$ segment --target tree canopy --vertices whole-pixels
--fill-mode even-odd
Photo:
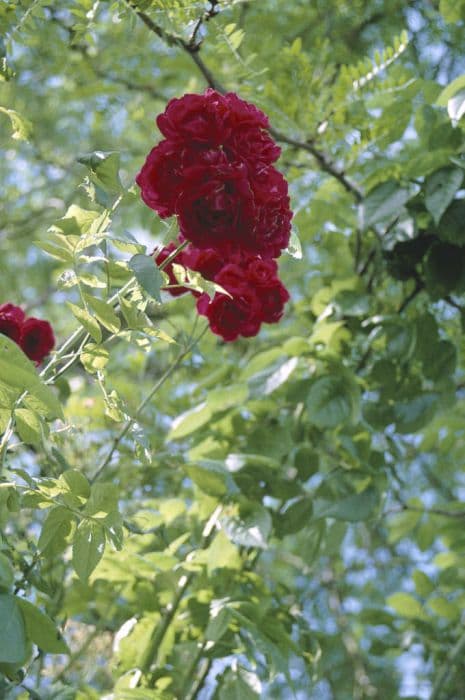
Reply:
[[[0,326],[0,697],[39,700],[247,700],[255,698],[456,700],[465,697],[464,566],[465,343],[465,116],[464,0],[292,0],[5,0],[0,6],[0,134],[2,194],[0,304],[12,303],[29,317],[49,320],[58,342],[44,362]],[[163,138],[154,121],[172,99],[209,88],[252,102],[270,118],[270,135],[283,150],[276,166],[288,182],[293,219],[290,243],[279,259],[279,275],[291,295],[282,318],[253,336],[225,342],[207,327],[191,294],[174,297],[162,288],[173,281],[153,259],[154,247],[178,242],[177,218],[161,218],[142,201],[135,179],[151,149]],[[215,294],[214,284],[197,273],[185,282],[197,293]],[[175,278],[186,281],[184,268],[174,265]]]

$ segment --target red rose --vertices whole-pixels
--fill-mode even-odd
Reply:
[[[185,171],[183,189],[178,198],[176,208],[182,235],[200,249],[213,248],[218,251],[226,252],[233,247],[247,247],[252,241],[249,234],[254,225],[254,205],[252,193],[247,176],[247,169],[244,163],[231,165],[192,167]]]
[[[144,165],[136,178],[136,182],[141,189],[141,197],[148,206],[156,211],[163,218],[173,215],[181,181],[180,166],[180,149],[167,141],[162,141],[159,145],[152,149],[148,156]]]
[[[176,287],[167,288],[165,287],[162,288],[173,296],[176,297],[186,293],[190,290],[180,285],[173,271],[173,262],[178,264],[185,265],[183,254],[184,250],[180,252],[173,261],[168,264],[163,270],[168,276],[170,285],[176,285]],[[157,266],[159,266],[175,251],[178,246],[174,242],[170,242],[168,245],[154,252],[154,259]]]
[[[289,200],[287,183],[284,177],[272,166],[260,168],[251,180],[257,209],[257,219],[254,234],[257,251],[263,256],[267,258],[279,257],[283,249],[287,247],[290,237],[292,213]]]
[[[21,327],[25,318],[25,314],[21,308],[10,303],[7,303],[0,305],[0,333],[7,336],[18,344],[21,332]]]
[[[252,126],[265,129],[269,128],[269,121],[266,115],[254,105],[240,98],[234,93],[228,93],[223,97],[229,109],[229,122],[234,129],[240,126]]]
[[[257,289],[257,294],[261,304],[261,316],[263,321],[269,323],[275,323],[279,321],[283,314],[284,310],[284,305],[290,298],[288,291],[280,281],[277,278],[272,284]]]
[[[244,291],[252,288],[250,285],[242,267],[235,263],[227,263],[215,277],[215,281],[231,294],[235,296],[240,294]]]
[[[220,271],[224,264],[224,260],[222,256],[220,256],[216,250],[210,248],[204,249],[199,249],[191,244],[183,251],[183,264],[188,268],[201,274],[204,279],[212,281],[216,274]]]
[[[232,160],[237,159],[246,161],[251,167],[256,168],[259,163],[270,165],[278,159],[281,153],[281,149],[267,133],[257,128],[246,127],[233,131],[230,138],[224,147]]]
[[[207,89],[203,95],[193,94],[187,94],[180,98],[173,98],[168,104],[164,113],[158,116],[157,121],[158,128],[165,137],[175,142],[184,141],[190,144],[194,141],[198,141],[215,145],[221,144],[229,136],[229,128],[226,123],[229,115],[228,105],[224,97],[212,89]]]
[[[51,325],[46,321],[31,317],[26,320],[22,326],[19,342],[20,347],[30,359],[38,363],[42,361],[45,356],[52,350],[55,344],[55,339]]]
[[[246,270],[246,275],[249,282],[254,286],[266,286],[272,284],[275,280],[277,276],[278,267],[275,260],[269,259],[264,260],[258,257],[253,257],[248,260]]]
[[[198,304],[199,313],[207,316],[212,332],[220,336],[226,341],[230,342],[235,340],[241,335],[245,337],[255,336],[260,328],[260,306],[256,296],[251,290],[246,290],[240,296],[231,298],[223,294],[216,294],[205,310],[205,301],[200,298]]]

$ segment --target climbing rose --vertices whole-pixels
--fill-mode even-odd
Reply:
[[[203,94],[188,94],[170,101],[165,110],[157,119],[157,124],[164,138],[149,154],[136,179],[143,201],[163,218],[172,215],[177,217],[180,231],[178,240],[189,244],[177,257],[176,262],[218,284],[227,294],[217,291],[211,299],[207,293],[191,292],[196,296],[198,313],[207,317],[212,330],[226,341],[256,335],[262,322],[276,323],[282,316],[289,294],[279,279],[276,260],[289,243],[292,214],[286,179],[273,165],[281,151],[270,135],[268,118],[259,108],[231,93],[223,95],[210,88]],[[170,264],[166,269],[170,282],[169,292],[175,297],[188,290],[178,284]],[[155,262],[159,265],[176,249],[174,242],[155,253]]]
[[[55,342],[53,331],[49,323],[32,317],[26,318],[24,311],[21,308],[10,303],[0,304],[0,333],[7,336],[17,343],[29,358],[39,364],[49,352],[53,349]]]
[[[31,316],[24,323],[21,328],[21,333],[19,343],[20,347],[31,360],[40,363],[44,358],[53,348],[55,344],[54,334],[51,325],[46,321],[40,320]]]
[[[241,335],[245,337],[251,337],[256,335],[260,328],[260,305],[258,299],[252,290],[243,290],[239,295],[232,298],[223,294],[215,294],[214,298],[207,306],[204,314],[208,319],[212,332],[220,336],[226,341],[234,341]],[[203,307],[198,301],[198,309]]]
[[[243,100],[233,93],[222,95],[209,88],[203,95],[188,94],[170,101],[165,110],[157,119],[158,126],[165,139],[152,149],[136,179],[143,201],[162,217],[177,215],[182,236],[199,248],[212,248],[224,255],[243,250],[269,258],[278,257],[289,242],[291,213],[286,180],[272,165],[280,155],[280,149],[268,133],[269,123],[265,114],[252,104]]]
[[[9,303],[0,305],[0,333],[7,336],[17,343],[19,342],[21,331],[21,327],[25,317],[25,315],[21,308]]]

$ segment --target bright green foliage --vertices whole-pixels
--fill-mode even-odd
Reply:
[[[0,336],[0,698],[83,700],[196,700],[418,698],[457,700],[465,696],[463,455],[465,448],[465,197],[464,2],[308,0],[108,0],[7,0],[0,4],[0,129],[2,200],[0,301],[21,304],[30,315],[51,319],[60,344],[48,363],[37,369],[8,337]],[[174,299],[162,290],[168,279],[151,258],[156,245],[176,240],[176,222],[161,220],[141,202],[133,179],[159,136],[154,120],[171,97],[205,89],[206,83],[236,93],[266,110],[283,153],[277,165],[289,180],[295,230],[279,271],[292,297],[281,323],[263,328],[258,337],[225,344],[205,329],[191,294]],[[212,284],[175,266],[177,280],[194,290],[213,293]]]

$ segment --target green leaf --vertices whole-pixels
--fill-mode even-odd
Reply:
[[[166,439],[168,441],[184,438],[197,430],[209,422],[212,416],[212,411],[205,401],[202,403],[187,411],[178,416],[173,422]]]
[[[14,581],[14,573],[13,568],[9,559],[4,554],[0,553],[0,590],[4,590],[8,591],[11,587]]]
[[[395,421],[398,429],[401,433],[412,433],[418,431],[431,420],[435,413],[438,401],[438,395],[432,392],[424,392],[408,400],[398,401],[395,403],[394,410]]]
[[[222,606],[225,601],[215,601],[215,600],[210,603],[210,619],[205,632],[205,638],[210,641],[218,642],[228,629],[231,619],[231,615],[227,608]]]
[[[248,547],[256,547],[262,549],[266,549],[268,545],[268,539],[271,533],[272,525],[271,517],[268,511],[263,507],[259,505],[252,505],[248,511],[239,517],[228,517],[221,521],[225,532],[232,542],[238,545]]]
[[[25,627],[22,615],[15,596],[7,594],[0,594],[0,618],[1,622],[0,631],[0,663],[20,664],[24,662],[27,656],[26,635]]]
[[[339,374],[321,376],[311,385],[306,402],[310,422],[320,428],[333,428],[355,420],[358,416],[360,397],[358,387],[354,380],[345,375]]]
[[[103,346],[97,344],[87,343],[81,353],[80,359],[86,371],[92,374],[102,370],[105,368],[109,360],[109,351]]]
[[[211,390],[208,394],[206,401],[207,406],[213,413],[226,410],[238,406],[242,406],[247,401],[248,395],[248,386],[245,384],[231,384],[226,387],[219,387],[221,388]]]
[[[424,375],[428,378],[437,381],[454,373],[457,363],[457,349],[449,340],[441,340],[436,342],[432,342],[424,348],[422,361],[423,371]]]
[[[32,133],[32,123],[26,118],[17,112],[17,111],[0,106],[0,111],[8,116],[10,120],[12,129],[13,130],[11,135],[14,140],[23,140],[27,141],[30,137]]]
[[[206,551],[201,553],[205,556],[208,574],[211,575],[217,569],[225,568],[230,569],[240,570],[242,566],[242,561],[238,549],[227,537],[222,530],[216,536]]]
[[[99,211],[85,209],[73,203],[68,209],[63,217],[56,221],[49,230],[54,233],[62,233],[66,235],[75,235],[79,236],[88,234],[94,229],[96,224],[102,215]]]
[[[453,199],[463,180],[464,174],[462,170],[457,168],[442,168],[429,176],[425,183],[425,203],[426,207],[431,214],[436,225]]]
[[[457,122],[464,116],[465,112],[465,89],[449,100],[447,107],[448,114],[453,124]]]
[[[65,654],[69,653],[68,646],[62,638],[60,633],[51,619],[43,613],[34,605],[25,599],[17,598],[17,602],[22,612],[24,619],[28,636],[37,647],[42,651],[48,653]]]
[[[411,595],[405,593],[399,592],[388,597],[386,602],[388,606],[392,607],[400,616],[409,619],[426,619],[426,616],[420,603]]]
[[[412,195],[408,189],[399,187],[395,181],[390,180],[374,188],[367,196],[364,201],[364,223],[366,228],[382,221],[387,223],[400,215],[402,208]]]
[[[279,533],[281,536],[295,533],[307,527],[312,516],[313,508],[311,499],[307,497],[298,498],[287,504],[284,509],[279,512]]]
[[[71,529],[71,524],[74,520],[74,516],[66,506],[56,506],[50,510],[43,524],[38,543],[38,549],[44,554],[48,556],[61,552],[66,546],[66,539]]]
[[[93,571],[101,559],[103,555],[105,544],[104,526],[89,519],[83,519],[79,525],[73,539],[73,547],[72,560],[74,569],[81,580],[85,582]]]
[[[16,429],[17,429],[19,436],[24,443],[38,447],[42,444],[43,439],[41,422],[39,416],[33,411],[29,409],[17,408],[14,413]]]
[[[301,243],[298,234],[294,225],[292,229],[290,238],[288,246],[285,251],[294,258],[298,260],[302,259],[303,256]]]
[[[428,599],[428,606],[435,614],[452,622],[460,620],[461,610],[460,606],[450,601],[443,597],[438,596]]]
[[[231,476],[222,463],[214,460],[202,460],[192,464],[188,465],[184,467],[185,471],[192,480],[202,491],[211,496],[220,497],[224,495],[228,492],[236,490]]]
[[[87,303],[91,308],[99,322],[108,330],[112,333],[116,334],[120,330],[121,324],[120,320],[111,306],[106,302],[100,299],[98,299],[85,293],[84,297]],[[97,338],[93,338],[97,342],[101,342]]]
[[[225,675],[225,679],[221,685],[221,700],[256,700],[262,696],[259,693],[261,689],[260,682],[257,677],[257,684],[256,686],[259,692],[256,692],[237,672],[228,669]]]
[[[78,470],[74,469],[69,469],[61,474],[58,480],[58,484],[63,484],[67,491],[68,491],[75,496],[81,499],[88,499],[90,495],[91,491],[89,483],[84,474]]]
[[[27,390],[37,402],[36,409],[38,413],[44,414],[49,418],[55,417],[64,419],[61,405],[51,388],[42,382],[34,365],[11,339],[4,335],[0,334],[0,381],[10,387],[19,389],[21,393]]]
[[[435,585],[425,573],[420,570],[415,570],[413,573],[413,578],[418,595],[425,597],[429,596],[435,589]]]
[[[465,89],[465,73],[464,75],[459,76],[450,82],[441,92],[436,100],[436,105],[443,107],[447,107],[449,100],[458,92]]]
[[[92,174],[92,180],[110,194],[120,194],[122,187],[119,176],[120,160],[120,154],[117,152],[110,152],[97,151],[80,156],[76,161],[88,167]]]
[[[91,516],[94,518],[103,518],[110,513],[118,510],[118,504],[119,492],[116,484],[101,482],[99,482],[92,485],[89,499],[84,510],[85,515]]]
[[[98,343],[100,343],[102,339],[102,331],[96,319],[86,310],[68,301],[67,304],[74,316],[81,324],[90,336]]]
[[[442,216],[438,228],[438,235],[441,240],[461,247],[465,246],[465,232],[463,224],[465,217],[465,200],[457,199],[451,203]]]
[[[340,521],[356,522],[369,519],[373,514],[379,503],[379,495],[377,491],[374,487],[370,487],[361,493],[348,496],[339,501],[316,498],[313,503],[313,518],[317,519],[325,517],[330,517]]]
[[[153,257],[140,254],[135,254],[130,260],[128,264],[129,268],[134,272],[136,278],[140,285],[152,298],[161,303],[161,288],[165,283],[162,275],[153,258]]]

